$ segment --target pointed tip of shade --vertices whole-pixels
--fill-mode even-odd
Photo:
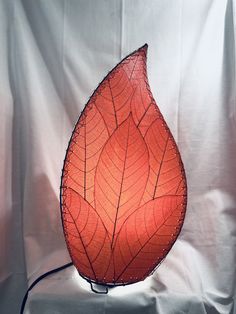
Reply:
[[[147,51],[148,47],[148,44],[146,42],[144,45],[139,48],[139,50],[143,50]]]
[[[147,54],[148,44],[146,43],[138,49],[137,52],[143,54],[145,57]]]

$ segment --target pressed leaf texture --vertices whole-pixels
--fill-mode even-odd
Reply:
[[[176,240],[183,224],[186,209],[187,195],[186,178],[180,155],[174,139],[151,93],[148,83],[146,69],[146,61],[147,45],[145,45],[121,61],[105,78],[99,85],[86,105],[74,129],[67,151],[62,174],[61,195],[61,206],[63,227],[66,241],[72,260],[79,273],[88,281],[109,285],[117,285],[133,283],[144,279],[153,272],[166,256]]]

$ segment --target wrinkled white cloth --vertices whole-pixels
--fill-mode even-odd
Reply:
[[[59,196],[60,179],[64,156],[73,127],[89,97],[102,79],[123,57],[148,42],[148,76],[152,92],[174,136],[182,156],[188,181],[188,207],[185,222],[179,238],[166,258],[152,276],[137,284],[110,289],[108,296],[91,293],[89,284],[80,278],[73,267],[44,279],[30,292],[25,314],[74,314],[93,313],[110,314],[121,313],[200,314],[205,313],[236,314],[236,308],[234,304],[236,277],[236,105],[235,65],[236,2],[232,0],[150,0],[146,1],[138,0],[52,0],[0,0],[0,121],[0,168],[1,174],[0,205],[0,314],[19,314],[20,303],[27,287],[42,273],[71,261],[64,240],[60,217]]]

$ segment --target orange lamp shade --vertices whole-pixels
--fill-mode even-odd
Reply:
[[[121,61],[105,78],[99,85],[87,103],[76,125],[71,137],[67,151],[62,174],[61,195],[61,207],[63,227],[66,241],[71,258],[80,275],[89,281],[105,285],[123,285],[143,280],[150,275],[165,257],[176,240],[182,226],[186,209],[186,179],[179,151],[172,135],[151,93],[147,78],[146,67],[147,44]]]

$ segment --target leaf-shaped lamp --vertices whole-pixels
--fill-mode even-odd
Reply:
[[[87,103],[73,131],[67,151],[63,169],[61,185],[61,208],[63,227],[67,246],[72,260],[80,275],[90,282],[109,286],[130,284],[144,279],[151,274],[166,256],[176,240],[183,224],[186,208],[186,179],[179,151],[172,135],[151,93],[147,78],[146,67],[147,44],[121,61],[105,78],[99,85]]]

